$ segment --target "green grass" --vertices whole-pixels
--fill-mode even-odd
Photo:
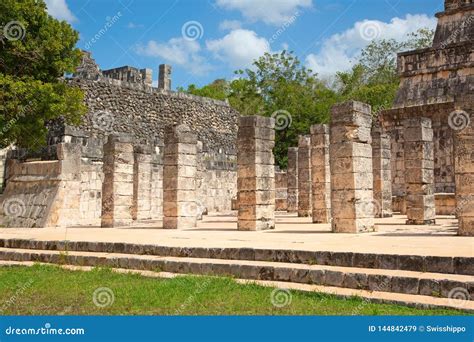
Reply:
[[[438,309],[434,310],[421,310],[398,305],[369,303],[360,298],[341,299],[330,295],[297,291],[291,291],[291,303],[283,307],[275,307],[271,301],[273,289],[253,284],[242,285],[229,278],[184,276],[171,279],[150,278],[135,274],[123,274],[114,272],[109,269],[95,269],[91,272],[66,270],[56,266],[36,265],[32,267],[0,267],[0,314],[5,315],[118,315],[180,315],[309,315],[446,315],[463,314],[459,311]],[[115,298],[112,304],[102,308],[93,304],[93,292],[99,287],[106,287],[112,290]]]

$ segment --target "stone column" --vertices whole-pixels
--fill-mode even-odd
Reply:
[[[159,67],[158,86],[158,90],[159,89],[168,91],[171,90],[171,77],[172,69],[171,65],[162,64]]]
[[[163,152],[164,146],[162,141],[160,141],[155,143],[152,155],[151,170],[151,183],[152,181],[151,192],[152,195],[151,200],[151,219],[163,220]]]
[[[325,124],[311,125],[311,164],[312,186],[312,217],[313,223],[326,223],[330,222],[331,214],[331,190],[330,177],[329,154],[329,126]]]
[[[450,126],[454,131],[454,153],[455,175],[456,201],[456,212],[459,222],[458,235],[469,236],[474,236],[474,118],[471,114],[474,108],[474,95],[464,95],[456,100],[456,105],[461,108],[450,114]]]
[[[286,171],[277,170],[275,173],[275,200],[276,204],[275,211],[287,211],[288,203],[287,205],[288,194],[287,175]]]
[[[152,153],[153,151],[152,146],[142,145],[134,147],[134,176],[133,181],[134,188],[133,199],[132,216],[134,220],[147,220],[151,219],[152,180]]]
[[[289,147],[288,152],[288,162],[287,175],[288,193],[287,200],[288,206],[287,211],[290,213],[297,212],[298,208],[298,147]]]
[[[103,165],[104,175],[104,181],[102,185],[102,206],[101,227],[129,226],[132,222],[133,188],[133,167],[134,161],[132,137],[125,135],[110,135],[107,142],[104,146],[104,161]]]
[[[349,101],[344,103],[333,106],[331,110],[330,151],[332,228],[333,232],[354,233],[374,231],[374,223],[373,182],[371,135],[372,118],[370,106],[361,102]]]
[[[238,230],[255,230],[274,229],[275,225],[274,217],[275,205],[275,175],[274,158],[272,150],[274,146],[275,135],[274,128],[275,123],[274,119],[260,116],[241,116],[239,119],[239,126],[237,139],[238,189]]]
[[[405,141],[404,147],[405,169],[406,198],[407,214],[407,224],[435,224],[434,174],[433,133],[431,126],[431,119],[423,117],[414,117],[403,120]]]
[[[309,135],[300,135],[298,142],[298,217],[308,217],[312,215],[311,192],[311,140]]]
[[[392,191],[391,168],[391,142],[390,135],[388,135],[378,122],[372,127],[372,144],[373,178],[375,217],[390,217],[393,215],[392,210]]]
[[[167,126],[165,132],[164,160],[163,179],[163,192],[164,196],[163,209],[163,228],[167,229],[188,228],[192,228],[196,226],[197,216],[196,191],[197,157],[197,137],[187,125]]]

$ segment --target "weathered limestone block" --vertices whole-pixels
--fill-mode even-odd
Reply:
[[[178,125],[176,126],[168,126],[165,131],[164,161],[163,178],[163,228],[167,229],[188,228],[192,228],[196,226],[198,211],[196,199],[197,147],[197,137],[187,125]]]
[[[391,143],[389,133],[388,135],[378,123],[372,127],[372,136],[373,172],[374,202],[376,211],[375,214],[376,217],[392,217],[392,191],[391,168]]]
[[[314,223],[326,223],[330,222],[331,214],[331,189],[330,174],[329,151],[329,126],[325,124],[320,124],[311,126],[311,164],[312,186],[312,219]]]
[[[435,224],[435,218],[434,177],[433,132],[431,125],[431,119],[423,117],[408,118],[404,120],[405,136],[404,153],[406,177],[405,176],[406,188],[407,224]]]
[[[136,146],[134,150],[134,164],[133,187],[133,199],[132,216],[134,220],[147,220],[152,218],[151,212],[152,208],[152,153],[153,151],[152,146],[140,145],[142,146]]]
[[[158,219],[162,220],[163,216],[163,163],[162,165],[163,146],[161,145],[159,146],[155,146],[152,154],[151,173],[151,219]]]
[[[276,210],[279,211],[286,211],[287,209],[288,188],[287,187],[287,172],[283,171],[276,171],[275,174],[275,188]]]
[[[459,222],[458,235],[469,236],[474,236],[474,116],[472,115],[474,108],[474,95],[467,95],[459,96],[456,100],[456,105],[459,109],[455,114],[451,114],[452,116],[457,115],[457,123],[461,125],[451,127],[456,128],[454,136],[455,162],[456,205],[456,212]]]
[[[290,147],[288,150],[288,167],[287,172],[288,194],[288,206],[287,211],[290,213],[297,212],[298,208],[298,147]]]
[[[311,184],[311,138],[308,134],[308,136],[299,136],[298,147],[298,217],[306,217],[311,216],[312,212],[311,195],[312,195]]]
[[[133,138],[127,135],[110,135],[107,142],[104,146],[104,161],[103,165],[104,179],[102,186],[102,208],[101,227],[107,227],[126,226],[132,224],[133,191],[134,193],[133,184],[134,158],[133,149]]]
[[[331,180],[331,204],[332,230],[336,232],[353,233],[374,231],[374,216],[375,208],[373,196],[373,184],[371,134],[372,118],[370,105],[354,101],[349,101],[344,103],[333,106],[331,110],[330,143],[329,147]]]
[[[237,136],[237,155],[238,177],[237,183],[238,195],[238,230],[255,230],[274,229],[275,225],[274,210],[275,212],[275,174],[274,159],[272,150],[274,146],[275,135],[274,128],[275,123],[273,119],[260,116],[243,116],[239,118],[239,128]]]

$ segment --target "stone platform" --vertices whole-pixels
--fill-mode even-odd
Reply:
[[[106,266],[121,269],[189,274],[226,276],[260,282],[264,281],[284,283],[290,288],[314,286],[313,290],[324,291],[329,287],[333,293],[340,295],[358,295],[371,300],[377,298],[386,302],[404,303],[408,305],[446,307],[474,311],[474,242],[474,238],[456,236],[457,220],[449,216],[437,216],[435,226],[405,226],[406,215],[375,219],[376,232],[356,234],[331,233],[330,224],[313,224],[310,217],[296,217],[296,213],[278,212],[276,216],[276,229],[261,231],[238,231],[236,213],[225,215],[206,215],[196,228],[174,230],[156,229],[162,222],[146,222],[135,227],[115,228],[84,227],[61,229],[0,229],[0,261],[25,263],[38,262],[80,266]]]
[[[0,229],[0,239],[16,239],[87,241],[96,242],[116,242],[140,244],[156,244],[160,246],[222,248],[230,247],[241,248],[283,249],[296,250],[397,254],[428,256],[474,257],[474,237],[465,237],[461,238],[456,235],[458,221],[452,216],[437,216],[435,226],[405,225],[406,215],[396,215],[390,218],[375,219],[376,231],[371,233],[352,234],[332,233],[330,224],[314,224],[309,217],[297,217],[296,213],[276,212],[276,229],[264,231],[252,232],[238,231],[236,213],[231,211],[227,214],[205,215],[202,221],[198,221],[197,228],[171,230],[153,229],[163,226],[161,221],[142,222],[131,227],[117,228],[102,228],[93,226],[68,228],[16,228]]]

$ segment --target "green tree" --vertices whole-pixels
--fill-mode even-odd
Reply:
[[[433,37],[435,31],[428,29],[421,29],[407,35],[404,41],[398,41],[391,39],[374,40],[367,47],[362,50],[357,64],[349,71],[336,73],[336,77],[339,84],[339,92],[344,99],[353,99],[365,102],[371,105],[375,114],[381,110],[391,107],[397,91],[400,79],[397,73],[397,53],[402,51],[430,47]]]
[[[0,65],[0,148],[13,144],[22,147],[35,148],[45,144],[47,131],[46,124],[50,121],[61,117],[68,123],[78,123],[82,115],[87,111],[83,101],[83,93],[79,89],[67,85],[64,79],[65,73],[71,73],[80,62],[81,56],[80,50],[74,47],[79,37],[69,24],[64,21],[58,21],[47,14],[46,6],[43,0],[1,0],[0,5],[0,22],[4,26],[1,38]]]
[[[298,134],[308,134],[311,124],[327,122],[329,118],[329,108],[339,100],[337,94],[322,83],[311,70],[304,67],[296,56],[292,52],[282,51],[281,53],[271,54],[267,53],[254,62],[252,69],[240,70],[238,72],[252,93],[253,98],[261,98],[257,111],[247,114],[259,114],[267,116],[273,116],[276,120],[276,145],[274,151],[277,164],[284,168],[287,164],[287,153],[288,147],[297,145]]]

